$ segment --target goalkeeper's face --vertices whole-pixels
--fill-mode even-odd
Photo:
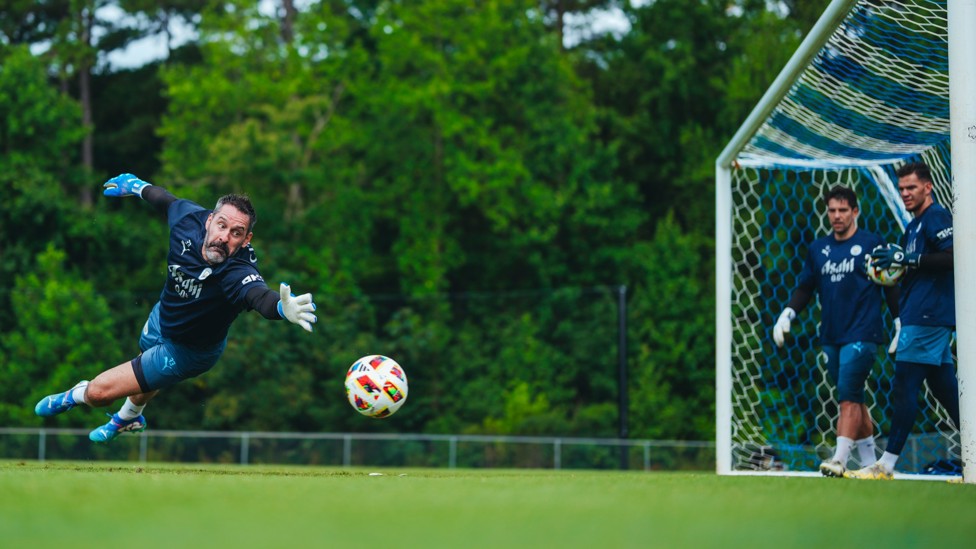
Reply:
[[[899,178],[898,184],[900,195],[907,210],[915,215],[919,215],[933,202],[932,195],[933,186],[931,181],[921,180],[913,173]]]
[[[835,236],[839,240],[844,240],[852,236],[856,230],[856,221],[858,214],[858,209],[853,207],[845,200],[837,198],[833,198],[828,201],[828,217]]]
[[[202,250],[203,258],[211,265],[219,265],[236,253],[242,247],[250,242],[252,235],[248,230],[250,219],[248,215],[230,204],[225,204],[210,214],[207,221],[205,238]]]

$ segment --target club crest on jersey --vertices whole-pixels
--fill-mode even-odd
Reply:
[[[856,244],[851,247],[850,252],[851,256],[860,256],[863,250],[861,246],[857,244]]]

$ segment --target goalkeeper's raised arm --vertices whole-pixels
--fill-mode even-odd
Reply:
[[[275,289],[269,288],[259,270],[257,251],[250,245],[257,216],[249,197],[243,194],[230,194],[220,197],[212,210],[178,197],[161,187],[126,172],[103,183],[103,194],[109,198],[138,196],[166,215],[169,227],[166,279],[159,300],[150,312],[139,341],[140,353],[131,360],[102,372],[90,381],[83,380],[67,391],[45,397],[35,405],[35,414],[45,417],[58,415],[79,404],[105,406],[122,397],[127,397],[125,403],[109,422],[89,433],[92,441],[107,442],[119,435],[145,429],[144,407],[160,390],[204,373],[214,366],[224,350],[230,326],[241,312],[254,310],[271,321],[285,319],[311,333],[316,320],[314,300],[309,292],[295,297],[288,284],[282,283]]]

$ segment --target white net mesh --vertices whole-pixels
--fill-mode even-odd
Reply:
[[[732,468],[757,468],[756,456],[774,449],[779,463],[789,470],[814,471],[834,446],[834,428],[838,411],[817,339],[820,308],[812,303],[793,325],[792,338],[782,350],[773,346],[770,330],[796,285],[808,243],[830,232],[821,199],[829,188],[840,183],[856,190],[860,201],[859,226],[896,243],[910,218],[900,202],[894,172],[904,162],[923,159],[931,167],[938,201],[952,210],[949,164],[949,105],[946,2],[925,0],[893,1],[859,1],[738,155],[732,171]],[[939,460],[959,460],[959,435],[926,389],[924,407],[899,462],[899,470],[922,472]],[[894,364],[881,348],[877,365],[868,383],[868,404],[880,435],[887,434]]]

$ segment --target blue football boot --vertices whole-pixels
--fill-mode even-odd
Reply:
[[[90,440],[97,443],[102,443],[109,442],[121,434],[132,433],[137,433],[145,430],[147,425],[144,415],[140,415],[136,418],[129,420],[124,420],[120,418],[118,414],[112,414],[109,422],[91,431],[89,435]]]
[[[51,417],[67,411],[73,408],[77,404],[72,397],[73,392],[77,387],[87,386],[89,381],[85,380],[80,382],[66,392],[50,395],[44,398],[35,405],[35,414],[42,417]]]

